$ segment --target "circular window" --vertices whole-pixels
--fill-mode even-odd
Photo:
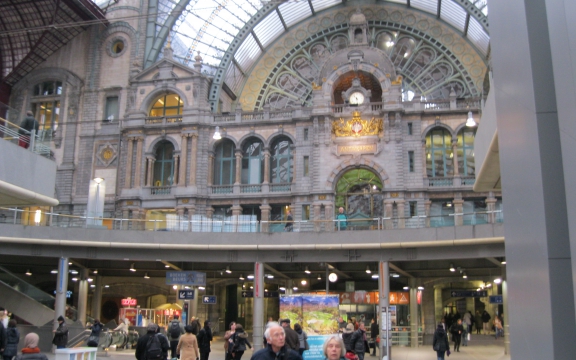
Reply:
[[[112,46],[111,50],[113,54],[120,54],[124,49],[124,42],[120,40],[116,40],[112,45]]]
[[[115,36],[110,39],[107,42],[106,50],[108,54],[112,57],[118,57],[122,55],[126,50],[127,47],[125,38],[120,36]]]

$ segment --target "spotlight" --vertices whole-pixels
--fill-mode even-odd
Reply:
[[[93,274],[98,274],[98,269],[94,269]]]
[[[51,270],[51,274],[58,274],[58,270],[54,269],[56,270]]]
[[[104,285],[105,288],[109,288],[111,286],[109,285]]]
[[[304,271],[306,274],[310,274],[311,273],[308,267],[309,266],[306,266]]]
[[[302,280],[301,283],[304,287],[307,283],[307,281],[306,280]]]
[[[273,279],[274,277],[274,275],[270,274],[268,274],[265,276],[269,279]]]
[[[476,123],[473,117],[473,116],[472,112],[468,112],[468,117],[466,122],[466,126],[468,127],[472,127],[476,126]]]
[[[232,272],[230,269],[230,266],[227,266],[225,272],[229,274],[233,273]]]
[[[248,275],[247,277],[249,280],[254,279],[254,275],[252,274]]]
[[[287,289],[284,287],[279,287],[279,290],[284,291]]]
[[[68,262],[68,265],[72,265],[73,263],[72,262]]]
[[[420,290],[424,290],[424,287],[422,286],[418,286],[417,289]]]
[[[499,284],[503,281],[502,280],[501,278],[496,278],[495,280],[494,278],[494,283]]]
[[[167,265],[166,263],[165,268],[170,268],[170,265]]]
[[[133,272],[137,271],[136,270],[134,264],[135,263],[132,263],[129,270]]]
[[[243,280],[241,281],[245,280],[244,276],[241,274],[240,273],[239,280]]]
[[[379,275],[378,274],[374,274],[370,277],[372,277],[372,279],[378,279],[379,277]]]
[[[78,271],[76,270],[69,270],[69,273],[75,275],[79,274],[78,273]]]
[[[299,290],[298,289],[298,287],[294,286],[293,289],[295,291]]]
[[[501,261],[502,266],[503,265],[506,265],[507,261],[506,263],[506,260],[505,260]]]
[[[371,274],[371,270],[370,270],[369,266],[367,266],[366,271],[367,274]]]
[[[91,284],[90,286],[91,288],[95,288],[97,286],[95,284]]]
[[[216,126],[215,133],[214,131],[213,138],[215,140],[219,140],[221,139],[221,135],[219,127],[220,126]]]
[[[91,278],[87,278],[87,282],[91,282],[94,280]]]
[[[468,278],[467,274],[464,272],[462,276],[462,277],[466,279],[467,278]]]
[[[146,272],[144,276],[145,279],[150,279],[150,277],[147,272]]]
[[[25,275],[30,276],[32,275],[32,271],[31,273],[30,269],[27,269],[26,273],[25,271]]]
[[[396,273],[392,273],[391,276],[391,277],[395,278],[399,278],[400,276],[400,275]]]
[[[176,290],[178,289],[178,286],[177,285],[173,285],[173,289]]]
[[[320,280],[322,280],[322,278],[320,274],[319,274],[317,279]]]
[[[71,281],[77,282],[76,281],[79,279],[75,277],[74,277],[70,279],[72,280]]]
[[[450,264],[450,268],[448,269],[452,272],[455,272],[456,270],[453,264]]]
[[[405,290],[409,290],[410,289],[409,286],[404,286],[403,289]]]

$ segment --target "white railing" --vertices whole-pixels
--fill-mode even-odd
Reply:
[[[51,156],[51,151],[49,146],[45,144],[35,131],[30,132],[4,119],[0,118],[0,138],[28,149],[33,152],[42,156],[50,158]]]

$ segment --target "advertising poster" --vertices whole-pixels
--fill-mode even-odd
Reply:
[[[292,328],[296,323],[302,324],[303,317],[302,312],[302,296],[290,296],[284,295],[279,298],[280,308],[280,319],[290,319]]]
[[[303,356],[305,360],[322,360],[325,358],[323,352],[323,344],[330,334],[338,334],[339,301],[339,295],[318,296],[314,295],[302,295],[303,321],[302,326],[308,337],[309,350],[304,352]]]

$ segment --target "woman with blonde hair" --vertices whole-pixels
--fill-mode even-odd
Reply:
[[[346,360],[345,356],[346,354],[346,349],[342,340],[339,335],[332,335],[326,339],[323,345],[323,353],[326,360]]]
[[[194,329],[192,325],[185,325],[185,334],[181,336],[177,346],[176,353],[180,356],[180,360],[195,360],[199,358],[199,351],[197,339],[193,332]]]

